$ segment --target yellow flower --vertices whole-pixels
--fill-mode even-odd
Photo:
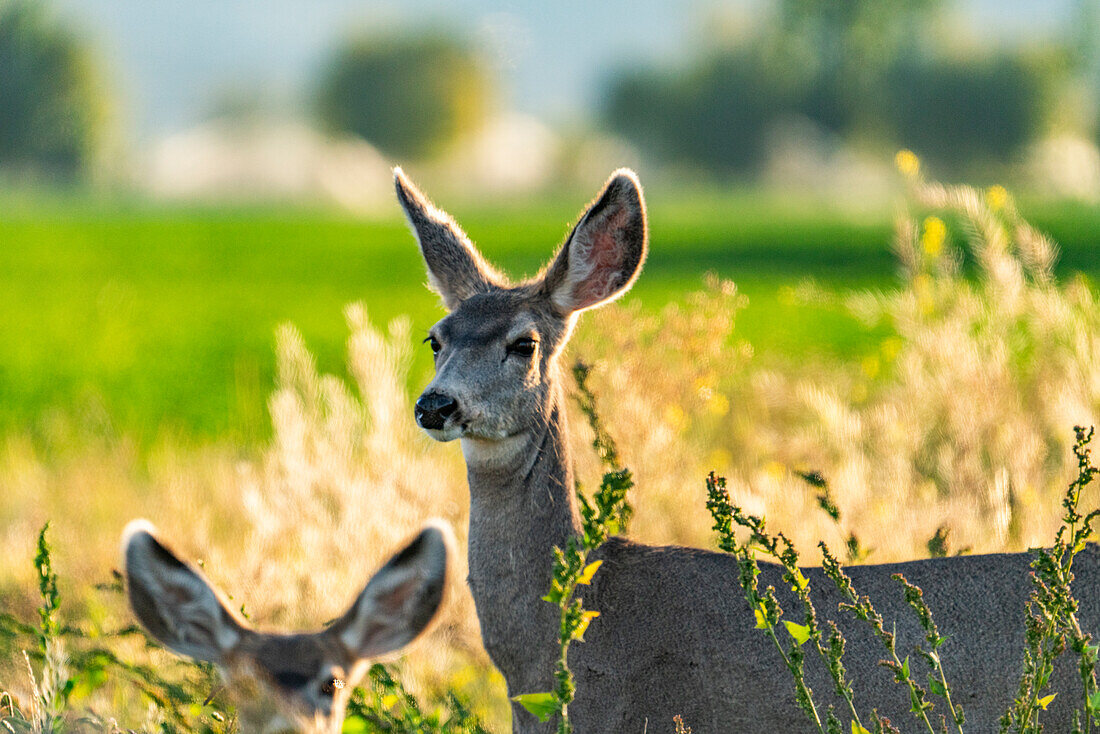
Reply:
[[[1008,203],[1010,195],[1006,188],[1000,185],[995,185],[988,188],[986,192],[986,197],[989,207],[994,211],[1002,211]]]
[[[862,370],[865,376],[873,380],[880,372],[880,359],[875,355],[868,355],[862,359]]]
[[[927,255],[934,258],[939,256],[942,251],[946,236],[946,227],[944,223],[940,218],[933,216],[929,216],[924,221],[921,239],[922,248]]]
[[[897,337],[888,337],[882,342],[881,347],[883,358],[887,361],[893,361],[901,350],[903,346],[902,340]]]
[[[895,157],[895,163],[899,171],[906,176],[911,178],[918,175],[920,168],[920,161],[916,154],[906,148],[898,152]]]
[[[723,470],[729,467],[732,462],[732,456],[729,451],[722,449],[715,449],[709,453],[707,460],[707,467],[714,469]]]
[[[767,474],[769,474],[774,480],[781,480],[787,476],[787,468],[782,463],[775,461],[771,461],[764,467]]]
[[[665,422],[677,431],[681,431],[685,430],[688,424],[688,417],[682,409],[678,405],[670,404],[664,410],[663,415]]]
[[[707,408],[710,413],[715,416],[722,416],[728,413],[730,406],[728,398],[721,393],[713,393],[711,397],[707,402]]]

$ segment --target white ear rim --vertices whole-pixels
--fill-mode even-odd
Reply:
[[[159,537],[159,532],[152,522],[144,518],[136,518],[127,523],[122,532],[120,548],[120,554],[123,560],[123,564],[125,567],[127,551],[133,538],[140,533],[145,533],[155,538]]]

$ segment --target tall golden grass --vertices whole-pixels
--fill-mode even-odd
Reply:
[[[854,532],[874,562],[925,556],[929,539],[944,527],[954,548],[984,552],[1043,544],[1058,523],[1060,490],[1073,474],[1071,426],[1095,424],[1100,404],[1100,315],[1091,290],[1080,280],[1059,284],[1051,273],[1055,247],[1023,221],[1004,192],[932,185],[913,177],[910,209],[900,216],[896,243],[902,274],[894,289],[843,296],[800,290],[868,323],[890,325],[891,336],[855,363],[825,358],[802,360],[755,354],[736,334],[736,314],[748,305],[732,282],[710,277],[704,290],[656,312],[618,305],[587,317],[571,353],[594,365],[592,381],[606,424],[637,477],[631,534],[644,542],[712,545],[703,478],[712,469],[726,476],[734,500],[809,551],[820,538],[835,546]],[[17,436],[6,439],[0,454],[0,587],[6,608],[29,614],[34,584],[30,560],[36,532],[46,518],[54,521],[56,558],[66,598],[81,600],[83,613],[125,614],[117,605],[102,613],[89,584],[109,577],[121,528],[132,516],[147,515],[187,557],[203,559],[205,571],[257,622],[278,627],[316,626],[338,615],[377,566],[429,516],[450,519],[464,545],[468,499],[459,447],[432,443],[414,426],[408,389],[412,338],[407,320],[396,319],[384,330],[371,323],[362,305],[347,308],[349,382],[319,373],[305,343],[290,325],[278,331],[278,385],[269,402],[274,438],[256,454],[225,445],[186,445],[165,441],[145,454],[123,440],[82,435],[63,426],[48,448]],[[452,687],[475,697],[498,730],[507,729],[503,688],[481,649],[462,557],[441,626],[408,654],[413,687]],[[600,474],[582,419],[573,419],[579,474],[591,486]],[[800,476],[813,471],[826,479],[843,516],[839,525],[818,510],[815,490]],[[0,689],[18,691],[31,683],[20,661],[0,668]]]
[[[743,305],[732,283],[713,279],[706,291],[655,316],[627,307],[592,318],[578,351],[597,365],[593,381],[609,426],[617,432],[626,460],[638,473],[633,531],[646,540],[708,544],[711,536],[702,507],[701,477],[711,468],[728,477],[732,498],[810,551],[821,538],[834,545],[853,531],[877,562],[927,556],[927,542],[942,526],[955,548],[984,552],[1021,549],[1046,543],[1058,524],[1060,492],[1074,471],[1072,426],[1095,424],[1100,407],[1100,315],[1093,292],[1081,278],[1062,285],[1051,274],[1056,248],[1023,220],[1002,188],[983,193],[968,187],[945,187],[913,180],[911,208],[900,215],[895,244],[901,265],[899,288],[840,297],[800,288],[803,298],[825,299],[870,325],[888,324],[893,334],[859,360],[775,361],[736,341],[733,312]],[[816,492],[802,476],[813,471],[827,480],[843,517],[839,526],[817,509]]]

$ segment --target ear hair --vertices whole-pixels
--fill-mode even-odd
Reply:
[[[360,659],[377,656],[397,649],[409,643],[427,629],[441,605],[446,591],[449,560],[453,555],[454,538],[450,526],[443,521],[435,520],[429,522],[411,543],[389,560],[370,580],[349,611],[329,628],[353,658]]]
[[[490,265],[485,260],[451,217],[434,206],[405,175],[398,166],[393,171],[397,196],[417,241],[426,264],[431,288],[440,295],[448,310],[453,310],[464,300],[473,295],[509,285],[507,279]]]
[[[640,271],[647,253],[648,241],[645,206],[640,183],[634,173],[627,169],[620,169],[613,174],[598,197],[589,207],[575,226],[553,262],[547,268],[542,278],[542,288],[559,314],[567,315],[609,302],[629,290]]]
[[[146,520],[136,520],[129,523],[122,534],[123,553],[129,598],[134,614],[151,635],[171,650],[198,660],[221,662],[225,656],[241,639],[245,628],[221,600],[220,595],[199,571],[184,563],[156,538],[155,528]]]

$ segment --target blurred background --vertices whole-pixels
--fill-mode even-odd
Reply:
[[[375,293],[376,315],[390,318],[398,275],[379,277],[378,262],[417,281],[415,253],[400,234],[389,169],[403,164],[429,193],[488,233],[505,265],[530,273],[546,258],[568,220],[616,166],[635,166],[650,192],[654,221],[655,303],[714,268],[760,299],[775,301],[775,273],[843,279],[850,288],[891,277],[890,224],[900,187],[893,154],[908,147],[937,178],[1006,186],[1035,205],[1030,211],[1064,247],[1063,267],[1092,270],[1089,221],[1100,195],[1100,4],[1095,0],[855,0],[841,4],[812,0],[580,4],[205,0],[183,4],[65,0],[4,0],[0,7],[0,208],[4,229],[0,297],[11,337],[0,357],[0,425],[22,429],[58,408],[149,437],[165,430],[211,436],[230,431],[253,438],[266,434],[263,396],[273,377],[270,354],[274,324],[291,319],[315,342],[322,365],[339,370],[343,361],[341,304]],[[768,342],[814,341],[819,328],[749,316],[744,328]],[[414,297],[407,307],[427,320],[431,301]]]
[[[388,186],[377,185],[378,171],[395,161],[422,166],[429,181],[476,198],[489,193],[516,196],[601,177],[610,165],[644,166],[648,179],[710,186],[755,185],[847,195],[863,203],[889,178],[888,162],[896,148],[909,147],[944,175],[1003,180],[1047,193],[1095,200],[1100,191],[1096,148],[1100,67],[1098,12],[1093,0],[940,0],[828,3],[811,0],[574,4],[459,2],[246,1],[153,5],[134,0],[103,4],[78,0],[5,1],[1,27],[4,76],[0,163],[8,186],[78,184],[122,193],[187,200],[280,198],[331,202],[363,212],[389,208]]]
[[[310,626],[339,612],[354,587],[430,514],[464,525],[468,502],[459,447],[433,444],[412,425],[411,402],[432,371],[424,334],[443,314],[393,195],[391,167],[400,164],[502,269],[516,276],[537,272],[614,168],[633,166],[646,187],[652,245],[642,278],[622,302],[583,319],[572,354],[592,361],[595,393],[637,479],[635,538],[712,547],[702,488],[707,470],[727,475],[733,498],[808,549],[823,537],[840,547],[858,536],[851,560],[885,561],[953,551],[1019,550],[1047,542],[1058,521],[1058,497],[1073,471],[1072,427],[1100,417],[1100,249],[1100,0],[809,0],[548,2],[307,0],[0,0],[0,610],[28,616],[39,603],[33,553],[36,532],[50,519],[65,608],[90,640],[128,618],[119,599],[89,585],[109,578],[122,525],[145,514],[264,623]],[[409,668],[413,688],[467,694],[498,731],[506,731],[507,705],[480,644],[469,597],[461,583],[432,648],[424,646]],[[26,690],[20,644],[0,623],[0,691]],[[106,704],[102,675],[76,686],[98,711],[133,713],[124,684]],[[828,479],[845,520],[824,518],[807,475]],[[582,431],[575,438],[586,487],[599,478]],[[975,188],[937,188],[931,181],[964,182]]]

